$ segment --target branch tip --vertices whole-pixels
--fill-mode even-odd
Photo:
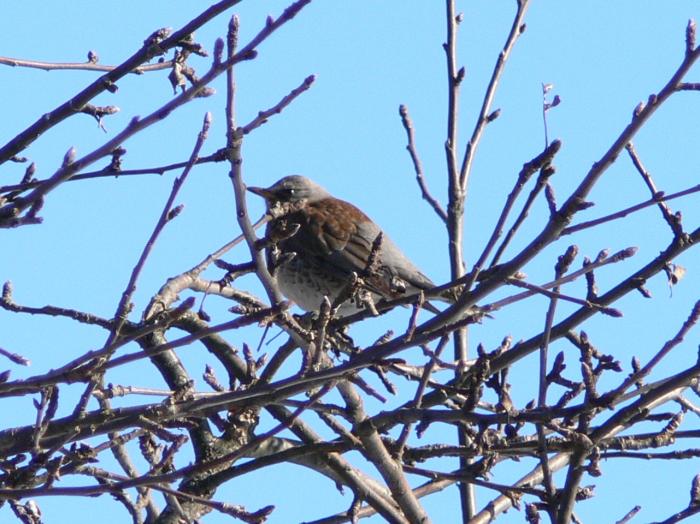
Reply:
[[[695,51],[696,47],[696,21],[691,18],[688,22],[686,29],[686,58],[690,55]]]

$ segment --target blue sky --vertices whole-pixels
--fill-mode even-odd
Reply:
[[[244,145],[244,176],[249,185],[268,185],[286,174],[302,173],[364,209],[436,283],[449,279],[446,236],[438,219],[419,196],[398,113],[399,104],[407,104],[415,126],[417,144],[432,193],[444,203],[446,194],[445,141],[446,76],[443,49],[445,30],[443,2],[397,0],[342,2],[315,0],[300,15],[261,46],[258,58],[238,66],[238,116],[243,123],[273,104],[310,74],[318,75],[315,85],[291,106],[248,137]],[[480,252],[517,173],[543,146],[541,83],[551,83],[563,102],[548,115],[549,137],[563,140],[552,184],[561,203],[629,121],[635,106],[664,85],[683,57],[685,23],[700,14],[697,1],[653,2],[633,0],[574,2],[535,0],[526,18],[527,28],[515,49],[494,104],[502,115],[487,128],[475,162],[465,217],[466,259],[472,262]],[[50,195],[42,212],[44,224],[4,232],[0,279],[13,281],[17,303],[36,306],[51,304],[111,315],[171,188],[172,174],[67,183]],[[137,49],[146,36],[161,26],[178,28],[205,7],[205,2],[166,1],[98,3],[80,0],[60,3],[29,0],[3,5],[1,55],[49,61],[81,61],[93,49],[103,64],[118,64]],[[138,285],[134,319],[165,279],[182,272],[238,234],[226,165],[220,164],[195,169],[178,199],[186,209],[163,233]],[[599,317],[584,326],[603,352],[615,354],[627,367],[632,356],[650,356],[680,325],[698,297],[698,255],[691,251],[676,261],[689,270],[685,280],[671,291],[661,275],[647,283],[655,298],[649,301],[632,294],[616,305],[626,314],[622,320]],[[697,461],[674,466],[672,477],[656,463],[604,463],[604,477],[586,482],[598,484],[597,498],[578,507],[583,522],[614,521],[638,503],[644,506],[639,521],[660,520],[683,505]],[[134,115],[146,115],[173,97],[164,71],[122,80],[117,94],[103,93],[94,103],[119,105],[121,112],[105,121],[105,134],[89,116],[79,115],[48,132],[23,153],[36,163],[38,178],[50,176],[71,146],[84,155],[120,131]],[[698,183],[700,100],[697,91],[674,95],[635,139],[635,146],[661,190],[671,193]],[[280,523],[316,518],[345,508],[350,501],[325,480],[291,465],[255,476],[255,487],[249,479],[221,489],[217,498],[255,508],[271,502],[279,506],[269,522]],[[470,133],[494,62],[510,26],[515,2],[457,2],[465,17],[459,33],[459,61],[468,70],[461,95],[459,152]],[[639,246],[639,254],[625,265],[597,273],[603,291],[657,254],[671,238],[655,207],[589,233],[563,238],[524,269],[532,282],[545,282],[552,274],[552,260],[574,241],[592,259],[600,250]],[[156,166],[187,159],[206,110],[215,117],[205,155],[224,145],[224,81],[215,81],[217,96],[193,102],[126,144],[125,169]],[[0,67],[0,140],[3,144],[45,112],[63,102],[96,77],[91,73]],[[105,334],[94,328],[77,327],[68,321],[0,313],[0,346],[26,355],[34,362],[30,369],[12,369],[14,379],[44,371],[103,343]],[[621,157],[589,197],[597,205],[581,214],[580,220],[598,217],[648,198],[648,191],[626,157]],[[518,341],[542,330],[545,300],[516,305],[471,332],[471,339],[492,349],[508,334]],[[241,42],[245,42],[261,28],[267,14],[279,14],[287,2],[250,0],[240,3]],[[79,501],[86,513],[74,515],[74,503],[64,500],[39,500],[47,521],[88,522],[90,510],[110,503],[89,499]],[[452,522],[458,505],[454,490],[449,490],[424,502],[435,522]],[[519,403],[536,396],[536,382],[528,380],[534,367],[523,366],[510,374]],[[547,219],[546,205],[539,201],[509,253],[514,254]],[[682,211],[685,227],[692,231],[700,222],[698,195],[669,204]],[[693,362],[699,336],[692,331],[682,352],[658,372],[671,372]],[[221,16],[197,34],[196,39],[211,51],[215,39],[225,34],[228,16]],[[29,424],[35,415],[27,401],[1,401],[16,413],[9,425]],[[148,366],[138,366],[110,377],[114,381],[149,383]],[[0,172],[0,185],[18,182],[26,166],[6,163]],[[202,352],[190,347],[182,357],[195,369],[203,369]],[[103,522],[124,522],[123,510],[113,503]],[[371,341],[382,328],[379,324],[357,334]],[[263,212],[262,201],[249,199],[253,217]],[[522,514],[512,510],[501,522],[523,522]],[[647,476],[664,475],[663,486],[640,481]],[[246,259],[245,248],[226,257],[234,263]],[[208,59],[193,59],[200,75],[209,65]],[[568,288],[569,294],[585,294],[583,283]],[[222,515],[210,514],[204,522],[224,522]],[[700,81],[697,66],[687,81]],[[695,415],[687,415],[688,425],[698,427]],[[517,474],[504,468],[504,482]],[[276,488],[277,500],[270,501],[269,487]],[[66,399],[80,390],[66,387]],[[283,493],[291,483],[296,492]],[[480,493],[480,504],[491,494]],[[561,306],[561,319],[570,308]]]

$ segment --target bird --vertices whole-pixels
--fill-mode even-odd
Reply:
[[[435,284],[411,261],[380,227],[361,210],[349,202],[336,198],[320,185],[303,176],[291,175],[282,178],[269,187],[247,187],[248,191],[265,199],[269,218],[265,239],[268,268],[276,278],[280,291],[289,299],[307,312],[318,312],[325,298],[336,307],[335,315],[341,317],[357,312],[376,303],[435,288]],[[355,286],[367,290],[372,300],[358,300],[358,294],[347,293],[357,275],[362,281]],[[441,296],[441,300],[454,302],[454,298]]]

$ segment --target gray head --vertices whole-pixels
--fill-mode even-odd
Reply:
[[[299,175],[291,175],[281,179],[268,188],[254,187],[246,188],[253,193],[263,197],[270,206],[276,202],[285,203],[296,203],[301,201],[314,202],[331,196],[326,190],[309,179]]]

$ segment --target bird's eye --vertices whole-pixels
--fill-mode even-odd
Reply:
[[[293,196],[296,194],[296,190],[293,188],[286,188],[284,192],[287,196]]]

